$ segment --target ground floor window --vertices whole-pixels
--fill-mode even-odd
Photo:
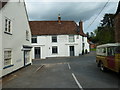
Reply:
[[[29,63],[30,61],[30,51],[25,51],[25,64]]]
[[[12,50],[10,49],[6,50],[4,50],[4,67],[8,66],[12,64]]]
[[[58,52],[58,47],[57,46],[53,46],[52,49],[52,54],[57,54]]]

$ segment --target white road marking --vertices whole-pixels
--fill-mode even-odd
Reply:
[[[43,67],[45,65],[41,65],[43,66],[38,67],[35,72],[35,73]]]
[[[66,64],[68,64],[68,68],[71,69],[71,67],[69,63]]]
[[[12,77],[6,81],[10,81],[17,77],[17,75],[12,74]]]
[[[73,72],[72,75],[76,83],[81,90],[83,90],[82,86],[81,86],[76,77]]]

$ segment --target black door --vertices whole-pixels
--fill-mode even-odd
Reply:
[[[70,46],[70,56],[74,56],[74,46]]]
[[[41,58],[40,47],[35,47],[34,51],[35,59],[40,59]]]

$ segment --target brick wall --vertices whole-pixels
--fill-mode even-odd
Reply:
[[[116,15],[115,20],[115,38],[117,43],[120,43],[120,13]]]

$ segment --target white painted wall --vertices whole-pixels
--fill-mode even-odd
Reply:
[[[84,50],[88,49],[87,50],[89,53],[90,51],[90,46],[87,40],[87,37],[84,37],[84,41],[85,45]]]
[[[0,14],[2,14],[2,20],[1,19],[0,21],[2,21],[2,26],[3,26],[2,29],[0,28],[0,37],[1,35],[2,32],[2,40],[1,37],[0,38],[3,43],[2,42],[3,47],[2,45],[2,51],[1,49],[1,45],[0,48],[0,52],[1,50],[3,54],[5,47],[6,48],[11,48],[12,50],[12,64],[14,64],[14,66],[2,70],[2,76],[3,76],[9,73],[22,67],[23,67],[24,63],[23,60],[24,62],[22,47],[23,49],[23,45],[29,45],[30,47],[31,43],[30,45],[31,38],[31,34],[29,26],[27,17],[25,9],[24,4],[23,2],[11,2],[7,3],[0,11]],[[4,33],[5,23],[5,17],[9,18],[12,22],[12,35],[9,35]],[[29,41],[26,40],[26,30],[30,31],[29,32]],[[0,63],[2,63],[3,66],[4,64],[4,59],[5,58],[1,57],[0,58],[3,61],[1,62]],[[33,62],[31,61],[31,59],[29,63]],[[5,55],[1,55],[3,56]]]
[[[2,21],[1,23],[2,19],[2,12],[0,12],[0,61],[2,61],[2,57],[3,59],[2,54],[2,31],[1,33],[2,29]],[[2,77],[2,69],[1,66],[2,68],[2,63],[0,62],[0,77]]]
[[[33,59],[35,58],[34,53],[34,47],[41,47],[41,59],[45,59],[47,57],[69,57],[70,55],[69,45],[70,46],[74,46],[75,52],[75,56],[80,56],[78,55],[82,53],[82,36],[78,35],[74,35],[75,39],[75,42],[69,42],[69,35],[57,35],[57,43],[52,43],[52,35],[43,35],[41,36],[37,36],[37,43],[32,43],[33,48],[32,51],[32,59]],[[52,46],[58,46],[58,54],[52,54]],[[88,44],[89,43],[85,44],[85,49],[89,49]],[[84,42],[86,43],[86,39]],[[76,38],[79,37],[78,39]]]

